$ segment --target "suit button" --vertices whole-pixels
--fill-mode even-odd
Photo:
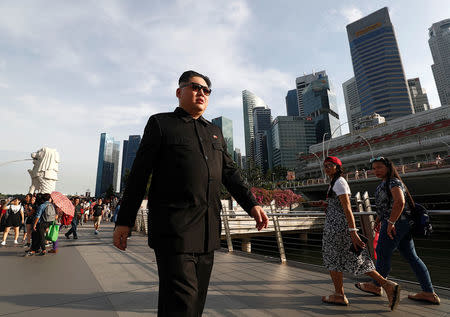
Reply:
[[[208,160],[208,156],[205,155],[205,160]]]

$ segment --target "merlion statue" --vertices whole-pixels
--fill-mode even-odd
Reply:
[[[29,189],[29,193],[52,193],[55,189],[56,181],[58,180],[57,175],[58,171],[58,164],[60,161],[59,153],[54,149],[44,147],[31,154],[33,161],[33,169],[28,171],[31,177],[31,185]]]

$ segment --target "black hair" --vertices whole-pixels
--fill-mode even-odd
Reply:
[[[46,193],[42,194],[42,199],[44,202],[47,201],[51,198],[51,195],[49,193]]]
[[[384,164],[387,168],[387,173],[385,183],[385,189],[390,201],[391,201],[392,197],[392,196],[389,185],[392,178],[397,178],[403,185],[406,193],[407,199],[406,204],[407,202],[412,211],[415,207],[415,203],[406,185],[401,178],[397,170],[395,165],[392,161],[385,157],[384,157],[379,160],[372,162],[372,166],[374,162],[380,162]]]
[[[338,165],[330,161],[326,161],[329,163],[331,163],[335,165],[336,167],[336,173],[334,174],[332,179],[330,183],[330,186],[327,192],[327,197],[330,197],[330,190],[332,193],[332,189],[335,183],[339,177],[341,177],[344,172],[344,171],[341,165]]]
[[[207,84],[208,88],[211,88],[211,83],[210,79],[206,76],[192,70],[187,70],[189,71],[186,71],[180,76],[179,81],[179,85],[181,85],[181,83],[189,83],[189,80],[193,77],[200,77],[205,80],[206,84]]]

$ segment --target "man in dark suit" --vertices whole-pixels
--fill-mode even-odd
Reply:
[[[149,246],[154,249],[158,267],[159,283],[158,316],[201,316],[204,306],[212,268],[215,250],[220,248],[221,219],[220,214],[221,207],[220,196],[222,183],[247,213],[255,219],[257,229],[267,228],[268,218],[243,181],[234,163],[229,155],[220,129],[202,117],[208,105],[211,88],[211,83],[208,77],[193,71],[187,71],[181,75],[176,93],[180,105],[173,112],[156,114],[150,117],[148,122],[128,179],[114,233],[114,245],[120,249],[125,251],[128,235],[135,222],[137,212],[141,204],[150,174],[152,178],[149,194]]]

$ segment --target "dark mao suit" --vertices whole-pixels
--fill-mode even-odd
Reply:
[[[130,173],[116,224],[132,227],[144,194],[149,175],[153,174],[149,193],[149,246],[154,249],[157,259],[160,284],[158,311],[158,316],[200,316],[203,310],[213,259],[213,251],[220,248],[221,221],[220,216],[220,194],[222,183],[248,214],[257,203],[250,191],[243,181],[233,161],[227,152],[225,142],[219,127],[213,125],[202,117],[195,120],[179,106],[174,112],[154,115],[148,121],[144,134]]]

